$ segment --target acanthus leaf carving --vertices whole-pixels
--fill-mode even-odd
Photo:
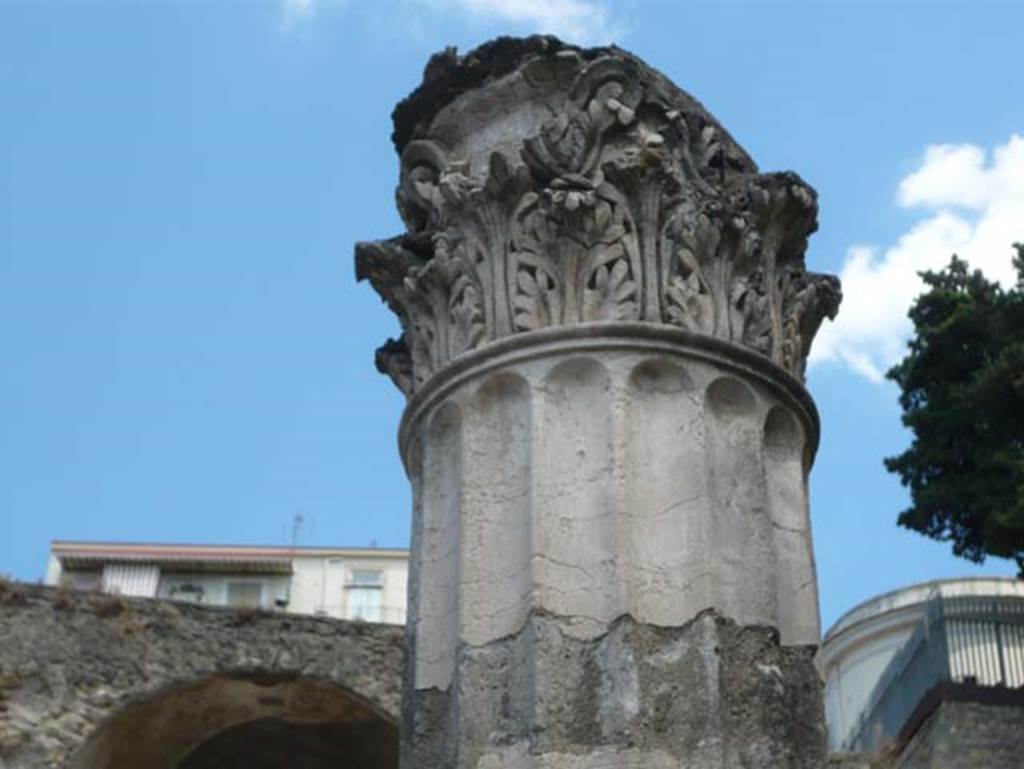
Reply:
[[[782,365],[802,378],[813,339],[825,318],[835,319],[842,297],[839,279],[833,275],[794,271],[788,280],[783,299],[783,324]]]
[[[375,353],[375,363],[378,371],[390,377],[398,389],[408,397],[415,390],[414,371],[412,359],[404,336],[399,339],[388,339]]]
[[[509,283],[511,287],[515,331],[529,331],[563,323],[564,290],[560,274],[547,254],[549,247],[557,238],[554,225],[542,207],[540,196],[531,192],[524,197],[515,216],[508,249]]]
[[[408,394],[456,357],[505,336],[564,324],[623,321],[663,323],[749,347],[801,378],[810,342],[824,317],[834,317],[841,294],[836,279],[804,272],[803,260],[807,238],[817,225],[815,193],[794,174],[759,174],[752,162],[705,110],[623,53],[613,53],[580,63],[573,83],[533,98],[548,105],[546,119],[527,112],[511,123],[533,126],[512,142],[499,131],[471,137],[472,129],[445,127],[443,140],[422,135],[404,145],[397,201],[409,233],[401,239],[357,247],[358,274],[369,279],[399,317],[404,335],[381,350],[388,372]],[[509,104],[495,98],[496,121],[508,119]],[[544,90],[546,80],[525,80],[532,88]]]

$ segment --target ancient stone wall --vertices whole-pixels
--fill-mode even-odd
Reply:
[[[214,765],[217,743],[198,753],[194,749],[206,743],[269,740],[285,746],[286,731],[296,740],[317,741],[318,746],[359,746],[359,733],[366,735],[366,759],[345,766],[388,766],[397,761],[397,731],[403,651],[402,628],[280,614],[232,611],[0,583],[0,769],[37,769],[66,766],[76,769],[108,769]],[[313,767],[323,764],[297,761],[292,766]]]
[[[903,750],[894,765],[898,769],[1007,769],[1024,765],[1024,707],[1019,707],[966,702],[947,701],[940,704]]]

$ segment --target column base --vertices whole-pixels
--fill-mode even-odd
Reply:
[[[825,731],[820,680],[813,664],[814,646],[782,646],[773,627],[741,626],[709,609],[680,627],[658,627],[620,616],[599,638],[583,639],[565,632],[572,619],[534,611],[519,632],[480,646],[463,645],[459,650],[458,673],[453,688],[406,691],[405,769],[669,769],[819,769],[825,764]]]

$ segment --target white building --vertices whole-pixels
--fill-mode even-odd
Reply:
[[[214,606],[247,607],[396,624],[405,624],[408,551],[403,549],[252,546],[53,541],[46,579],[48,585],[62,585],[82,590],[101,590],[131,596],[162,598]]]
[[[933,581],[896,590],[865,601],[844,614],[826,633],[815,661],[825,682],[825,703],[830,750],[864,749],[865,741],[878,745],[893,737],[905,724],[898,723],[919,703],[923,694],[940,681],[1014,687],[1024,685],[1024,581],[1010,578],[972,578]]]

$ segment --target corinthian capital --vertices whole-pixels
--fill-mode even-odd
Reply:
[[[578,49],[548,37],[496,40],[460,58],[449,51],[430,60],[422,85],[395,109],[395,142],[402,159],[397,204],[408,231],[396,238],[356,245],[357,278],[369,280],[399,318],[403,334],[378,350],[377,364],[408,396],[452,359],[496,340],[550,326],[613,321],[670,325],[751,348],[801,379],[812,340],[824,317],[834,317],[841,297],[838,279],[805,271],[806,238],[817,228],[817,193],[793,173],[760,173],[754,162],[700,103],[631,55],[616,48]]]

